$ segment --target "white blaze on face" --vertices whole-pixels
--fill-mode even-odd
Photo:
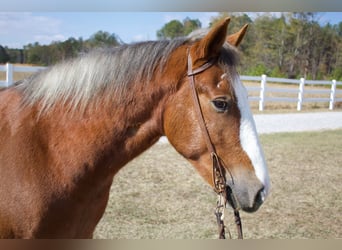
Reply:
[[[247,90],[242,84],[240,80],[239,75],[236,73],[231,75],[231,83],[233,86],[238,103],[238,107],[240,111],[241,116],[240,125],[240,137],[241,145],[243,149],[247,154],[251,161],[255,171],[256,176],[261,182],[264,186],[264,190],[262,194],[263,201],[265,199],[269,192],[270,185],[268,172],[266,163],[261,145],[260,146],[258,135],[256,129],[255,122],[249,107]]]

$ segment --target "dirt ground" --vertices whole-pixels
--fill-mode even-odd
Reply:
[[[261,239],[329,239],[342,238],[342,197],[341,193],[342,187],[342,157],[341,153],[342,143],[342,130],[314,132],[268,134],[261,136],[261,142],[263,146],[268,164],[271,181],[271,193],[263,206],[254,214],[241,213],[245,238]],[[217,237],[217,229],[214,213],[216,195],[189,164],[168,144],[157,144],[134,160],[125,167],[115,176],[107,209],[94,234],[94,238],[125,239],[208,239]],[[226,224],[235,239],[236,233],[231,210],[227,210],[225,218]]]

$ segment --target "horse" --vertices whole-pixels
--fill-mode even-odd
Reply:
[[[245,35],[247,25],[234,34],[228,35],[227,31],[230,18],[225,18],[206,32],[175,39],[124,44],[118,47],[97,49],[78,57],[61,62],[31,76],[0,92],[0,238],[92,238],[94,230],[105,210],[114,176],[124,165],[157,142],[162,136],[166,137],[175,150],[194,166],[206,183],[214,187],[212,160],[212,154],[207,146],[189,84],[189,67],[191,67],[195,90],[204,124],[215,152],[223,166],[223,173],[237,209],[248,212],[256,212],[269,193],[269,177],[265,159],[248,102],[247,91],[241,82],[236,68],[239,62],[238,46]]]

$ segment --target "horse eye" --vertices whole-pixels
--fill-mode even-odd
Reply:
[[[228,101],[224,99],[220,98],[221,99],[216,99],[210,102],[213,104],[213,105],[216,111],[222,113],[220,112],[224,112],[228,110],[229,106]]]

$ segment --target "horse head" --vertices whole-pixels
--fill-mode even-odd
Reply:
[[[210,185],[214,186],[213,176],[212,157],[205,134],[200,124],[203,118],[210,141],[224,168],[226,184],[231,190],[235,205],[244,211],[253,212],[257,210],[265,199],[269,191],[269,179],[263,151],[259,141],[253,117],[249,107],[246,88],[242,85],[236,69],[237,63],[237,47],[243,38],[247,28],[247,24],[237,33],[227,36],[227,27],[229,23],[229,17],[219,23],[203,36],[195,39],[176,52],[178,57],[190,57],[189,61],[182,67],[197,73],[192,75],[202,117],[196,111],[196,106],[189,82],[189,74],[183,72],[183,77],[180,81],[173,96],[168,99],[163,114],[163,124],[164,132],[173,147],[190,162]],[[184,63],[185,59],[178,59]]]

